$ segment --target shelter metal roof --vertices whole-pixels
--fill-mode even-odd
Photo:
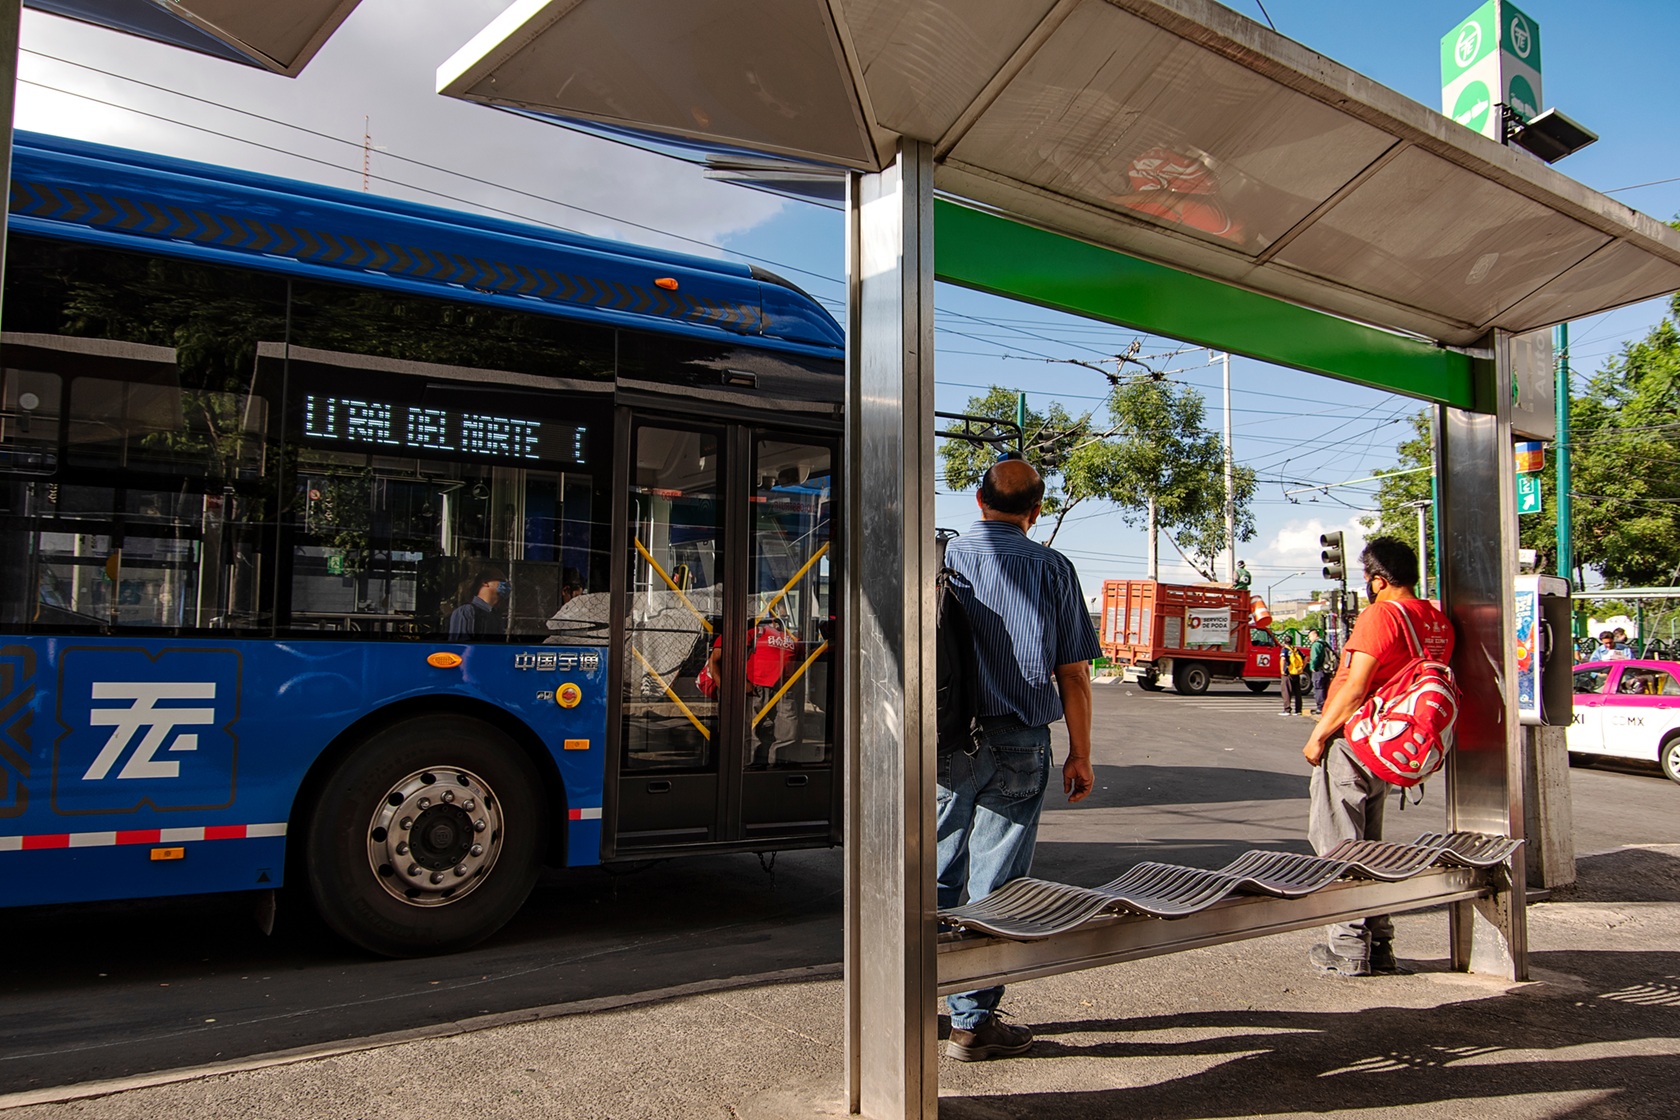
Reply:
[[[352,11],[360,0],[274,0],[258,3],[247,0],[23,0],[26,6],[103,27],[295,77]]]
[[[939,190],[1050,230],[1309,307],[1456,345],[1472,345],[1495,326],[1519,333],[1680,289],[1680,233],[1208,0],[689,0],[518,0],[438,71],[440,92],[559,119],[588,121],[837,168],[879,170],[892,158],[899,136],[933,143]]]

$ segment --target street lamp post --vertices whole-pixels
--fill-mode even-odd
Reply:
[[[1308,570],[1302,570],[1291,573],[1281,578],[1268,586],[1266,600],[1268,607],[1272,606],[1272,590],[1291,579],[1301,575],[1310,574]]]

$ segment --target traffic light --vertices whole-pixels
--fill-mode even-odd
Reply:
[[[1320,535],[1324,578],[1339,583],[1345,582],[1346,576],[1343,548],[1344,536],[1341,530]]]

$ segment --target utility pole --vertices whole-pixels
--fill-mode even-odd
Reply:
[[[1556,366],[1555,399],[1556,431],[1555,443],[1556,463],[1556,537],[1557,551],[1556,574],[1574,586],[1572,540],[1571,482],[1570,399],[1571,386],[1568,323],[1564,321],[1555,328]]]
[[[1425,510],[1431,503],[1421,501],[1416,503],[1419,565],[1419,577],[1420,585],[1418,591],[1420,598],[1429,598],[1429,580],[1427,523]]]
[[[1227,536],[1227,580],[1234,584],[1236,575],[1235,507],[1234,502],[1234,471],[1232,439],[1231,387],[1230,352],[1223,352],[1223,414],[1225,509],[1225,524]]]

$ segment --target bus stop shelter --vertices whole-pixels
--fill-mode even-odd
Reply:
[[[1444,599],[1460,633],[1456,666],[1467,698],[1447,788],[1452,829],[1520,838],[1525,817],[1509,613],[1516,567],[1513,416],[1533,403],[1517,394],[1530,331],[1680,289],[1680,234],[1208,0],[792,0],[773,4],[733,0],[518,0],[438,72],[443,94],[566,122],[585,122],[704,148],[768,181],[846,183],[848,327],[845,739],[847,754],[847,1109],[877,1118],[932,1115],[937,1108],[936,993],[1315,924],[1336,915],[1449,903],[1454,965],[1522,977],[1527,965],[1521,851],[1508,877],[1442,869],[1406,883],[1342,882],[1309,900],[1253,899],[1185,924],[1108,921],[1035,943],[938,937],[934,889],[933,582],[933,281],[939,279],[1412,396],[1437,407]],[[293,73],[354,3],[309,3],[311,27],[276,26],[270,6],[189,0],[162,9],[264,66]],[[145,5],[57,0],[39,6],[121,10]]]

